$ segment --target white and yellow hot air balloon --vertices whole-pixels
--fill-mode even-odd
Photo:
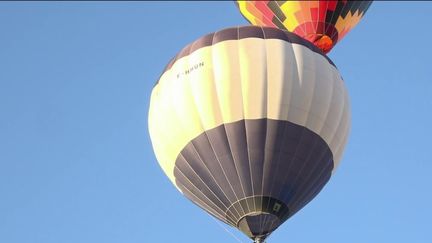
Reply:
[[[340,160],[350,130],[350,108],[347,90],[337,69],[330,59],[311,43],[289,32],[269,27],[248,26],[229,28],[207,35],[186,46],[167,66],[152,91],[149,114],[149,130],[154,150],[160,165],[173,184],[190,200],[218,219],[240,230],[256,242],[261,242],[278,227],[315,197],[328,181]]]

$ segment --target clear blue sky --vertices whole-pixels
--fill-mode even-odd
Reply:
[[[160,169],[152,150],[147,128],[147,114],[151,89],[168,61],[185,45],[207,33],[231,26],[247,24],[232,2],[92,2],[0,2],[0,243],[103,243],[238,242],[208,216],[178,193]],[[431,44],[432,2],[375,2],[361,23],[338,44],[330,54],[343,76],[350,92],[352,108],[352,131],[342,162],[335,175],[318,197],[276,231],[269,239],[270,243],[286,242],[305,243],[327,242],[338,243],[377,243],[381,242],[404,243],[431,243],[432,211],[432,85]],[[229,230],[242,241],[247,243],[247,238],[231,229]]]

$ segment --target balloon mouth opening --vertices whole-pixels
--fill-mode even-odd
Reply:
[[[338,30],[331,24],[327,23],[305,22],[295,28],[293,32],[305,39],[311,42],[325,54],[327,54],[334,46],[337,42],[339,37]]]
[[[255,241],[253,242],[264,242],[264,239],[270,234],[279,226],[283,223],[276,215],[264,212],[253,212],[241,218],[236,226],[249,237]]]
[[[311,40],[315,46],[316,46],[320,49],[325,53],[327,53],[332,49],[333,45],[334,44],[332,39],[327,35],[323,34],[313,34],[306,36],[306,39]]]
[[[290,212],[286,204],[282,201],[272,197],[259,195],[244,198],[234,203],[228,208],[226,213],[227,221],[229,222],[250,238],[256,242],[264,242],[264,239],[270,235],[275,230],[290,216]]]

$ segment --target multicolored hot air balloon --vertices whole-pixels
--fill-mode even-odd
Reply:
[[[242,14],[251,24],[256,25],[274,27],[287,30],[296,34],[312,42],[325,53],[328,53],[334,46],[339,41],[360,21],[373,1],[349,1],[345,0],[337,1],[245,1],[240,0],[236,2],[239,9]]]
[[[350,108],[348,96],[344,83],[335,65],[318,48],[294,34],[275,28],[250,26],[225,29],[205,36],[188,45],[170,61],[152,91],[148,118],[149,130],[154,151],[162,169],[179,191],[194,203],[218,219],[240,230],[256,242],[261,242],[284,222],[302,208],[318,194],[330,178],[340,160],[350,130]]]

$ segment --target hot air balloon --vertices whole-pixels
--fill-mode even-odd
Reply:
[[[296,34],[312,42],[325,53],[329,52],[337,42],[341,40],[362,18],[373,1],[349,1],[345,0],[337,1],[245,1],[240,0],[236,2],[239,9],[242,14],[251,24],[255,25],[275,27],[287,30]]]
[[[271,27],[244,26],[225,29],[205,36],[188,45],[169,62],[152,91],[148,119],[150,137],[158,162],[167,176],[182,194],[214,217],[240,230],[256,242],[261,242],[285,221],[302,208],[318,194],[330,178],[340,160],[350,128],[350,109],[347,91],[339,72],[331,60],[312,44],[292,33]]]

